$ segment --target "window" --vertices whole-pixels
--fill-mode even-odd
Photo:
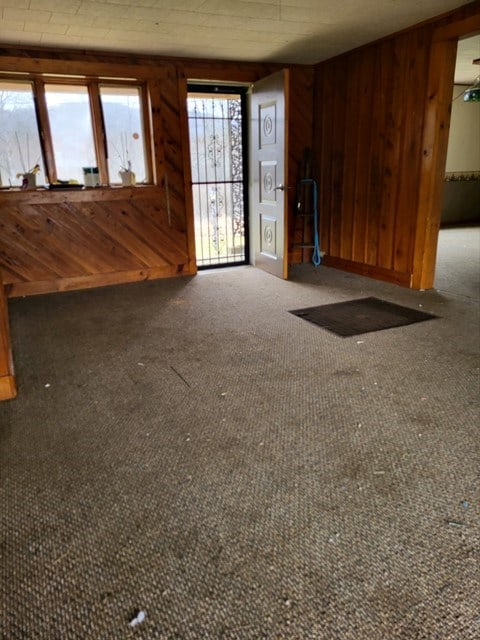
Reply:
[[[93,134],[88,89],[84,86],[46,84],[45,93],[55,160],[57,177],[62,180],[70,180],[74,179],[81,183],[83,182],[83,167],[90,167],[97,166],[97,162]]]
[[[100,92],[106,135],[108,154],[108,169],[111,183],[119,182],[119,171],[130,169],[135,173],[137,182],[144,182],[147,176],[141,107],[141,96],[139,87],[120,86],[100,86]]]
[[[21,186],[23,174],[31,172],[35,166],[39,164],[39,170],[37,174],[37,183],[42,184],[45,180],[41,148],[36,116],[32,86],[31,82],[1,81],[0,86],[0,186]]]
[[[24,174],[35,168],[38,187],[46,182],[73,181],[83,184],[87,175],[83,168],[97,167],[101,184],[124,184],[147,183],[152,174],[150,149],[146,146],[144,115],[146,111],[143,87],[133,81],[96,80],[91,78],[52,76],[31,73],[26,80],[9,79],[6,75],[0,79],[0,186],[21,186]],[[129,181],[118,173],[130,168]]]

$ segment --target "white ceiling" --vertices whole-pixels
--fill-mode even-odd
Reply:
[[[468,0],[0,0],[0,43],[107,50],[175,56],[250,61],[268,61],[288,63],[316,63],[468,3]]]

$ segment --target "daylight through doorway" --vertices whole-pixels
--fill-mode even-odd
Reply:
[[[248,263],[247,229],[247,177],[245,116],[246,112],[246,89],[242,87],[232,87],[189,84],[187,105],[188,113],[194,211],[196,260],[198,269],[243,264]]]

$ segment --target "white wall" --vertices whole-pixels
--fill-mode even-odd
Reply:
[[[446,168],[446,172],[476,172],[480,171],[480,102],[475,102],[465,103],[462,96],[454,99],[467,88],[467,86],[459,85],[454,85],[453,98],[448,148]]]

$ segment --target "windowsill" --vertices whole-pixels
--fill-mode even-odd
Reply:
[[[63,187],[50,188],[47,186],[38,186],[32,189],[23,189],[18,186],[0,186],[0,193],[31,193],[46,192],[50,193],[59,192],[92,192],[113,189],[111,190],[124,189],[134,189],[155,188],[159,185],[139,183],[135,185],[123,185],[119,184],[105,185],[101,185],[97,187],[91,187],[75,185],[69,186],[67,185]]]
[[[47,187],[38,187],[34,189],[22,189],[19,187],[0,187],[0,199],[4,201],[11,201],[35,204],[36,203],[45,203],[76,202],[89,201],[94,202],[98,200],[106,201],[113,200],[128,200],[148,198],[158,198],[160,191],[164,189],[160,185],[146,184],[140,184],[135,186],[109,185],[111,186],[72,188],[64,188],[50,189]]]

